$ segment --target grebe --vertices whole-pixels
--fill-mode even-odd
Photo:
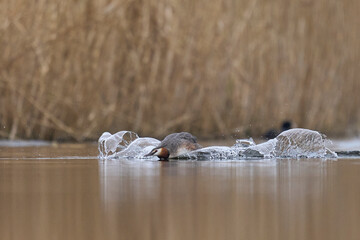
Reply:
[[[198,144],[197,141],[196,137],[191,134],[187,132],[183,132],[179,133],[174,133],[167,136],[163,139],[161,143],[148,154],[144,155],[147,156],[157,156],[162,160],[168,160],[168,158],[175,158],[181,155],[197,149],[201,148],[201,145]]]

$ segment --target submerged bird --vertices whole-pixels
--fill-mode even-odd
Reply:
[[[163,139],[161,143],[148,154],[144,155],[147,156],[157,156],[162,160],[168,160],[168,158],[175,158],[181,155],[197,149],[201,148],[201,145],[198,144],[197,141],[196,137],[189,133],[185,132],[180,132],[182,133],[174,133],[167,136]]]
[[[271,129],[266,132],[263,136],[263,138],[268,139],[272,139],[278,136],[281,132],[291,129],[293,126],[292,127],[292,122],[287,120],[288,121],[283,121],[281,127],[280,131],[276,129]]]

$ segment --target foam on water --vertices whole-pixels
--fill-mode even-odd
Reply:
[[[326,147],[327,140],[324,135],[316,131],[305,129],[292,129],[285,131],[275,138],[263,143],[257,144],[251,139],[238,139],[234,145],[230,147],[222,146],[212,146],[199,149],[179,156],[178,159],[207,160],[236,160],[259,159],[284,158],[337,158],[337,154]],[[130,131],[122,131],[112,135],[107,132],[103,133],[99,139],[98,144],[100,153],[99,157],[103,159],[121,158],[152,159],[157,157],[143,157],[154,148],[160,144],[159,140],[147,137],[141,138],[135,133]]]

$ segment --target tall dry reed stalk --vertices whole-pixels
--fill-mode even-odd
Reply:
[[[73,139],[77,140],[96,139],[103,131],[132,130],[144,135],[162,136],[175,131],[189,131],[202,137],[259,135],[270,127],[278,125],[283,119],[291,119],[299,126],[318,130],[330,134],[343,134],[360,130],[360,79],[360,30],[358,26],[359,1],[351,0],[288,1],[284,0],[265,1],[225,0],[200,1],[160,0],[130,0],[48,1],[2,0],[0,7],[0,138]]]

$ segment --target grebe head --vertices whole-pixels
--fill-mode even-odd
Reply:
[[[163,147],[159,147],[155,148],[149,153],[144,156],[157,156],[161,159],[159,160],[166,160],[168,159],[170,154],[167,148]]]
[[[288,120],[284,121],[283,120],[282,127],[282,131],[284,131],[288,130],[292,128],[292,122]]]

